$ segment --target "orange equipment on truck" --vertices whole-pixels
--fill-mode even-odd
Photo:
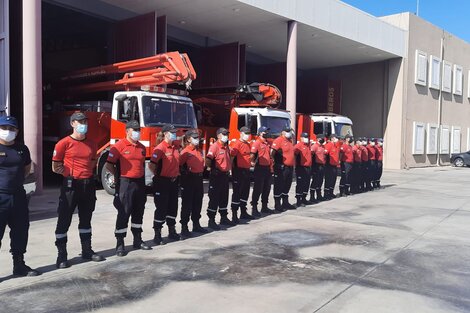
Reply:
[[[191,99],[187,97],[187,91],[196,77],[196,73],[187,55],[179,52],[169,52],[150,57],[122,62],[75,71],[61,78],[59,83],[67,85],[57,90],[53,90],[56,94],[71,95],[80,95],[106,91],[117,91],[112,95],[112,100],[107,102],[107,110],[100,106],[100,111],[96,110],[96,104],[100,101],[91,101],[61,106],[60,119],[64,125],[68,125],[66,120],[74,111],[81,110],[88,116],[89,126],[88,137],[95,139],[100,143],[97,170],[97,175],[106,191],[110,194],[114,192],[114,177],[108,172],[104,166],[110,146],[125,137],[125,123],[130,120],[138,120],[141,126],[141,137],[140,142],[146,146],[146,157],[150,159],[151,154],[156,145],[157,135],[164,124],[171,123],[178,128],[178,136],[182,136],[185,130],[198,128]],[[184,86],[184,90],[166,89],[167,84],[179,84]],[[151,184],[151,174],[146,168],[146,183]],[[123,74],[122,78],[116,79],[109,79],[109,75]],[[90,79],[104,78],[106,80],[89,82]],[[79,84],[72,84],[78,80]]]
[[[220,127],[225,127],[230,131],[229,140],[233,140],[240,137],[239,129],[244,126],[249,127],[253,135],[256,135],[259,127],[264,126],[270,128],[269,138],[273,138],[277,137],[285,126],[290,126],[290,116],[289,112],[285,110],[277,109],[282,100],[282,94],[276,86],[265,83],[253,83],[251,84],[241,84],[235,90],[219,93],[208,93],[193,95],[189,96],[193,99],[198,120],[199,127],[204,133],[207,150],[210,144],[207,141],[213,141],[216,136],[216,130]]]

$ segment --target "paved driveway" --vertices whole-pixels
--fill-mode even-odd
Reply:
[[[106,255],[107,260],[101,263],[81,262],[76,215],[69,236],[69,252],[74,266],[65,270],[55,270],[54,219],[58,191],[49,189],[44,196],[32,198],[31,211],[34,220],[31,224],[29,250],[26,257],[29,265],[40,268],[44,274],[36,278],[12,278],[7,235],[4,239],[0,255],[0,312],[6,312],[173,312],[177,313],[192,312],[323,312],[470,312],[470,210],[469,169],[436,168],[385,172],[382,190],[335,200],[264,218],[228,229],[183,241],[167,243],[150,251],[133,251],[123,258],[115,257],[113,232],[116,212],[111,204],[113,198],[100,191],[93,222],[94,236],[94,249]],[[144,222],[144,240],[152,239],[153,200],[149,197]]]

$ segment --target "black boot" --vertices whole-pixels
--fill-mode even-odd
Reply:
[[[215,218],[216,217],[211,217],[213,218],[209,218],[208,227],[215,231],[217,231],[221,229],[219,225],[216,223]]]
[[[162,244],[161,228],[155,228],[154,231],[154,238],[153,240],[156,245],[158,245]]]
[[[24,259],[24,255],[22,254],[14,254],[13,257],[13,275],[18,276],[27,276],[29,277],[36,276],[40,275],[39,271],[31,269],[30,267],[25,264]]]
[[[180,239],[180,237],[176,231],[176,230],[175,226],[168,226],[169,233],[168,238],[175,241],[179,241]]]
[[[116,246],[116,256],[123,257],[127,255],[127,252],[125,248],[124,238],[120,237],[121,238],[116,238],[117,241]]]
[[[151,250],[152,248],[145,243],[142,239],[141,234],[140,232],[136,232],[132,235],[134,236],[133,241],[133,248],[136,249],[147,250]]]
[[[315,190],[310,190],[310,201],[309,199],[310,204],[314,204],[318,202],[316,198],[315,197]]]
[[[182,240],[189,238],[191,238],[192,237],[191,232],[190,232],[187,224],[183,224],[181,228],[182,229],[180,235]]]
[[[337,197],[334,192],[334,188],[330,189],[330,199],[334,199],[337,198]]]
[[[228,218],[227,214],[223,215],[222,215],[220,219],[220,224],[222,225],[229,226],[233,226],[237,225],[235,224]]]
[[[240,219],[248,220],[252,220],[254,219],[253,216],[252,216],[247,212],[247,208],[243,207],[242,206],[241,211]]]
[[[66,246],[67,242],[65,241],[56,241],[56,245],[58,250],[58,256],[56,262],[56,267],[60,269],[62,269],[70,267],[70,265],[67,259],[67,251]]]
[[[253,205],[252,208],[252,216],[255,220],[255,218],[260,218],[261,216],[261,214],[258,209],[256,205]]]
[[[281,213],[285,211],[282,206],[281,202],[281,198],[275,198],[275,210],[274,208],[275,213]]]
[[[307,200],[307,195],[305,194],[302,198],[302,202],[304,205],[304,206],[313,204],[311,201]]]
[[[305,204],[303,204],[302,199],[301,197],[297,197],[296,200],[296,206],[297,208],[305,206]]]
[[[239,224],[238,212],[237,209],[232,209],[232,223],[235,225]],[[222,222],[221,223],[222,225]]]
[[[289,210],[295,210],[296,208],[297,207],[289,203],[288,198],[289,197],[283,197],[282,202],[283,202],[282,207],[284,211]]]
[[[323,198],[321,193],[321,189],[317,189],[316,192],[317,196],[316,200],[318,201],[316,202],[320,202],[324,200],[324,198]]]
[[[90,260],[95,262],[99,262],[104,260],[104,257],[96,253],[92,250],[91,244],[91,240],[83,241],[81,242],[82,248],[82,259],[86,260]]]
[[[268,214],[274,214],[275,212],[274,210],[269,208],[267,204],[263,204],[261,209],[261,213]]]
[[[351,194],[350,189],[350,185],[346,185],[345,190],[345,195],[348,196]]]
[[[208,233],[208,230],[207,230],[201,226],[199,222],[197,221],[193,221],[193,226],[192,231],[195,232],[204,234]]]
[[[381,189],[381,186],[380,181],[381,180],[377,181],[377,188],[380,189]]]
[[[345,196],[345,188],[341,186],[339,188],[340,192],[339,197],[341,197]]]

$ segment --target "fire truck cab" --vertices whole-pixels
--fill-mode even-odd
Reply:
[[[241,127],[246,126],[250,128],[253,135],[256,135],[259,127],[263,126],[268,127],[270,131],[267,137],[270,138],[275,138],[279,136],[283,128],[287,126],[290,127],[290,115],[288,111],[276,109],[268,107],[258,108],[260,107],[237,107],[232,109],[230,125],[230,137],[234,139],[239,138],[240,135],[239,130]]]
[[[312,141],[316,140],[316,135],[322,134],[328,136],[332,134],[339,136],[353,135],[352,125],[353,126],[352,120],[347,117],[332,113],[321,113],[305,114],[301,113],[297,115],[297,141],[301,140],[300,139],[300,134],[303,132],[307,132],[311,140]]]
[[[140,142],[146,147],[147,165],[149,161],[149,157],[156,146],[156,142],[158,133],[163,125],[168,124],[173,124],[178,130],[177,134],[180,140],[186,130],[191,129],[197,129],[197,124],[192,101],[188,98],[184,96],[160,93],[141,91],[122,91],[114,94],[111,116],[111,122],[110,145],[114,144],[120,139],[126,136],[125,124],[130,120],[137,120],[141,126],[141,138]],[[106,161],[109,149],[105,149],[101,153],[98,164],[100,164],[98,168],[102,185],[105,190],[109,193],[113,192],[114,178],[103,165]],[[151,185],[152,179],[152,174],[145,165],[145,171],[146,185]]]
[[[318,113],[314,114],[311,114],[310,117],[314,123],[314,134],[326,134],[328,135],[333,134],[340,136],[353,135],[352,124],[353,126],[352,120],[347,117],[331,113]]]

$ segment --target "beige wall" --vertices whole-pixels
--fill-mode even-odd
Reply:
[[[355,136],[382,137],[383,133],[384,87],[384,77],[386,62],[371,63],[325,69],[316,71],[318,74],[326,76],[332,80],[340,80],[342,84],[341,95],[341,114],[351,118],[354,124],[354,132]]]
[[[332,80],[338,80],[342,81],[341,108],[341,114],[351,118],[354,124],[354,134],[358,137],[380,137],[385,139],[384,154],[384,167],[388,169],[398,169],[403,167],[402,153],[403,131],[403,116],[404,88],[404,59],[398,58],[386,61],[338,67],[311,71],[309,74],[314,77],[326,77]]]
[[[406,73],[404,79],[404,99],[403,106],[404,132],[402,145],[403,153],[402,167],[407,168],[413,167],[432,166],[438,164],[437,155],[428,155],[426,149],[424,155],[412,155],[413,133],[413,122],[431,123],[438,124],[439,98],[439,90],[429,89],[429,78],[427,87],[414,84],[415,70],[415,54],[417,49],[422,51],[430,55],[441,57],[441,38],[444,38],[444,60],[463,66],[464,72],[463,96],[442,92],[442,124],[450,126],[460,126],[462,130],[461,135],[461,151],[467,150],[467,130],[470,126],[470,102],[468,98],[468,71],[470,67],[470,44],[448,33],[426,21],[410,13],[404,13],[382,18],[388,22],[409,30],[408,51],[408,57],[404,62]],[[441,155],[441,164],[448,164],[450,155]],[[429,63],[428,65],[428,76],[429,74]]]

